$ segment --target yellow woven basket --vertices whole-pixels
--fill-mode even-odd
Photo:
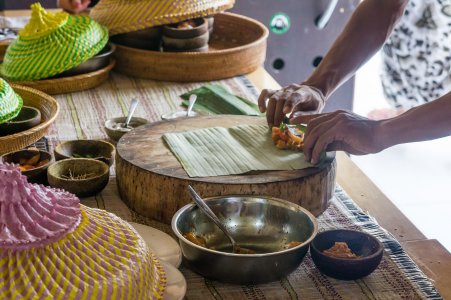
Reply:
[[[19,36],[7,48],[3,63],[0,67],[0,72],[6,79],[15,81],[38,80],[54,76],[77,66],[97,54],[108,42],[108,30],[87,16],[79,15],[70,15],[64,12],[53,13],[45,11],[38,2],[32,6],[32,15],[28,24],[19,32]]]
[[[26,147],[42,138],[46,133],[49,127],[55,120],[59,112],[59,106],[56,100],[52,97],[40,91],[35,89],[14,84],[10,84],[16,93],[22,97],[24,105],[36,107],[41,111],[42,119],[40,124],[28,130],[14,134],[5,136],[0,136],[0,155]]]
[[[233,7],[235,0],[175,0],[171,1],[163,0],[102,0],[90,11],[90,16],[99,23],[107,27],[111,35],[130,32],[160,25],[175,23],[189,19],[211,15],[224,11]]]
[[[19,95],[17,95],[7,82],[0,77],[0,124],[4,122],[8,121],[12,119],[18,115],[21,109],[23,104],[22,99]]]

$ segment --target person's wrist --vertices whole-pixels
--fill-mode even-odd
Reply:
[[[373,132],[373,139],[375,151],[373,152],[375,153],[379,152],[396,144],[392,139],[393,139],[393,134],[391,133],[390,124],[390,119],[386,119],[388,120],[382,120],[374,121]]]

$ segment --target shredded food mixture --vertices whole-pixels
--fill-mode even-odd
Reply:
[[[348,246],[346,242],[335,242],[335,244],[330,248],[323,251],[324,254],[329,256],[341,258],[357,258],[361,257],[355,254],[354,254]]]
[[[304,134],[303,129],[305,130],[304,126],[298,125],[290,125],[283,123],[278,127],[272,127],[272,139],[277,148],[283,150],[290,149],[288,150],[302,151],[304,144]]]

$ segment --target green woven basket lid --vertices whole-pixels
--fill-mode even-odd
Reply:
[[[19,33],[18,37],[8,48],[5,55],[3,64],[0,67],[0,72],[6,79],[18,81],[43,79],[56,75],[73,68],[89,59],[99,52],[108,42],[108,32],[106,28],[94,21],[88,16],[76,15],[70,15],[65,12],[52,13],[44,10],[38,2],[31,6],[32,14],[30,21]]]
[[[8,83],[0,77],[0,124],[12,119],[18,115],[22,107],[23,103],[22,98],[17,94],[14,91]]]

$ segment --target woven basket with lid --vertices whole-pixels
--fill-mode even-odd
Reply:
[[[8,83],[0,77],[0,124],[12,119],[18,115],[22,107],[23,103],[22,98],[17,94],[14,91]]]
[[[52,13],[44,10],[38,2],[31,6],[32,10],[32,15],[28,24],[19,32],[19,36],[8,48],[5,55],[3,63],[0,68],[0,72],[6,79],[15,81],[36,80],[47,78],[59,74],[72,68],[84,62],[95,55],[105,46],[108,41],[108,32],[106,28],[100,25],[87,16],[77,15],[70,15],[65,12]]]
[[[78,198],[65,191],[28,183],[17,167],[9,164],[0,164],[0,207],[0,211],[8,213],[0,213],[0,279],[2,283],[0,287],[0,299],[131,299],[135,300],[161,299],[166,286],[165,272],[161,264],[132,226],[115,215],[102,210],[88,208],[80,204]]]
[[[176,23],[193,18],[203,17],[224,11],[233,7],[235,0],[101,0],[91,11],[90,16],[95,20],[108,28],[111,35],[130,32],[160,25]]]

